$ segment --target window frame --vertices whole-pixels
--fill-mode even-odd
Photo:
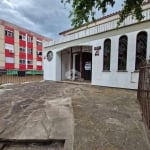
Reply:
[[[127,60],[128,46],[128,36],[127,35],[123,35],[121,36],[120,36],[118,44],[118,68],[118,72],[126,72],[127,70]],[[125,45],[126,45],[126,50],[125,50],[121,52],[126,53],[125,56],[126,54],[125,58],[126,56],[125,61],[125,68],[120,69],[120,68],[119,64],[120,66],[121,62],[119,62],[120,59],[119,59],[121,56],[120,43]],[[123,39],[124,41],[123,37],[124,39],[125,37],[126,43],[124,43],[121,41]],[[123,57],[121,58],[123,59]],[[123,60],[121,61],[123,62]],[[122,43],[121,43],[121,42],[122,42]]]
[[[29,36],[27,36],[27,42],[28,42],[32,43],[33,41],[33,37]]]
[[[19,59],[19,64],[25,65],[26,64],[26,60],[24,59]]]
[[[37,39],[36,44],[38,46],[42,46],[42,41],[38,41]]]
[[[14,57],[5,57],[5,63],[14,64],[15,60]]]
[[[5,30],[5,36],[10,37],[12,37],[13,39],[14,35],[14,31],[13,31],[6,29]]]
[[[33,54],[33,49],[31,48],[27,48],[27,54]]]
[[[137,34],[136,39],[136,48],[135,63],[135,72],[139,71],[140,66],[139,68],[139,66],[146,63],[147,55],[148,41],[148,35],[147,31],[141,31]],[[144,55],[142,57],[141,56],[142,51],[138,53],[141,53],[138,55],[137,56],[138,52],[139,48],[138,50],[139,46],[138,48],[139,44],[138,46],[139,42],[141,44],[138,40],[139,36],[140,38],[140,33],[141,35],[144,34],[145,34],[146,39],[145,44],[146,44],[145,51]],[[141,65],[139,62],[137,65],[137,62],[139,58],[144,60],[142,60],[144,62],[142,63],[141,61]],[[144,59],[142,58],[144,56]]]
[[[38,57],[42,57],[43,53],[42,55],[42,51],[37,51],[36,53]]]
[[[24,47],[19,47],[19,52],[26,53],[26,48]]]
[[[103,47],[103,72],[110,72],[110,67],[111,67],[111,39],[110,38],[108,38],[104,40],[104,43],[103,44],[104,47]],[[110,49],[109,49],[109,53],[107,52],[110,55],[108,56],[109,58],[107,58],[105,57],[106,50],[108,51],[107,49],[106,49],[107,47],[106,47],[107,45],[106,45],[108,41],[110,45],[109,46]],[[106,66],[106,68],[105,68],[105,63],[107,59],[109,59],[109,64],[108,64],[109,65],[107,70],[107,66]],[[107,65],[107,64],[106,65]]]
[[[33,60],[29,59],[27,61],[28,66],[29,65],[33,65]]]
[[[19,34],[19,40],[27,41],[26,40],[26,36],[22,34]]]

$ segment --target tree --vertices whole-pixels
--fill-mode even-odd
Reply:
[[[102,11],[100,12],[104,13],[107,11],[107,7],[109,4],[112,8],[114,6],[115,2],[115,0],[61,0],[62,3],[66,4],[68,3],[72,5],[72,10],[70,13],[71,20],[74,27],[79,27],[85,23],[87,23],[90,21],[90,17],[91,18],[93,22],[95,19],[95,15],[97,11]],[[124,0],[122,5],[122,9],[120,13],[120,18],[118,24],[119,26],[120,24],[120,23],[124,21],[124,19],[130,15],[131,15],[137,19],[139,21],[143,20],[142,9],[141,7],[144,1],[145,0]]]

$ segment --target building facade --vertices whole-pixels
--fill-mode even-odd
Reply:
[[[0,69],[4,69],[10,72],[18,72],[16,71],[21,70],[28,71],[26,70],[32,71],[30,70],[35,71],[41,73],[42,73],[43,69],[43,46],[43,42],[48,41],[50,41],[51,40],[43,36],[33,32],[25,29],[21,27],[14,25],[6,21],[2,20],[0,20]]]
[[[90,80],[92,85],[96,85],[103,86],[123,88],[133,89],[137,89],[138,86],[139,68],[150,59],[150,3],[148,0],[143,6],[143,12],[144,18],[141,22],[137,22],[137,20],[130,16],[117,28],[117,24],[119,16],[119,12],[110,15],[99,19],[95,22],[91,23],[87,26],[83,26],[77,29],[70,29],[59,34],[63,36],[60,40],[50,42],[45,44],[44,57],[47,59],[44,59],[44,79],[57,81],[64,80]]]

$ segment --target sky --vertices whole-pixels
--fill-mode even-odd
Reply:
[[[61,0],[0,0],[0,19],[2,19],[19,26],[40,34],[47,37],[54,39],[58,39],[59,37],[59,33],[68,29],[72,28],[71,25],[71,19],[67,16],[69,16],[69,11],[71,10],[71,6],[67,5],[68,6],[64,6],[61,2]],[[121,9],[121,1],[123,0],[116,0],[116,5],[112,8],[108,7],[108,10],[107,14],[117,11]],[[98,18],[103,15],[100,14],[97,14]]]

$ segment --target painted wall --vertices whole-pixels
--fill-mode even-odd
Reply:
[[[0,20],[0,61],[0,69],[6,69],[11,70],[15,69],[24,70],[29,69],[34,70],[43,71],[43,59],[42,54],[44,48],[43,45],[44,42],[46,38],[31,31],[29,31],[11,24],[4,21]],[[26,36],[26,34],[32,36],[33,36],[33,43],[31,42],[26,42],[25,39],[21,40],[19,36],[19,35],[23,35]],[[33,54],[27,54],[27,57],[25,52],[20,52],[20,47],[25,47],[32,48],[33,50]],[[20,60],[24,59],[22,60],[28,60],[33,61],[33,64],[28,63],[27,68],[25,63],[20,63]],[[13,36],[8,35],[6,36],[5,30],[14,32],[13,33]],[[39,41],[43,44],[42,45],[37,45],[36,41]],[[37,51],[42,53],[40,56],[37,55]],[[14,48],[11,48],[12,47]],[[13,51],[10,51],[11,50]]]
[[[138,85],[138,79],[139,73],[135,71],[135,62],[136,56],[135,58],[136,50],[136,38],[137,34],[141,31],[137,31],[135,32],[131,32],[123,35],[127,35],[128,39],[127,61],[127,71],[125,72],[118,72],[117,68],[118,66],[118,48],[119,44],[118,44],[120,36],[121,36],[124,34],[110,37],[108,38],[111,39],[111,59],[110,72],[107,72],[103,71],[103,44],[105,39],[102,39],[98,41],[94,41],[93,44],[93,46],[97,45],[98,42],[99,44],[102,48],[99,56],[95,56],[95,52],[93,49],[93,59],[92,64],[93,62],[92,78],[92,84],[95,85],[123,88],[136,89]],[[149,58],[150,46],[150,42],[148,42],[147,43],[147,59]],[[142,31],[146,31],[148,34],[148,41],[150,40],[149,38],[150,36],[150,29],[146,29],[148,30],[140,30]]]
[[[139,73],[135,71],[135,62],[136,56],[135,58],[136,50],[136,38],[138,33],[142,31],[146,31],[148,35],[147,48],[147,59],[149,59],[150,57],[150,28],[146,29],[124,33],[123,32],[119,34],[111,36],[111,34],[107,33],[108,36],[106,36],[102,38],[88,42],[82,42],[78,44],[77,44],[73,46],[82,45],[90,45],[93,47],[92,52],[92,82],[91,80],[92,85],[106,86],[111,87],[115,87],[133,89],[137,89],[138,83],[138,79]],[[48,63],[46,59],[44,61],[44,79],[48,80],[52,80],[56,81],[57,80],[61,80],[61,59],[59,51],[63,50],[66,47],[61,47],[63,48],[55,49],[51,49],[54,53],[54,57],[52,61]],[[118,69],[118,53],[119,39],[122,35],[126,35],[128,38],[127,62],[127,71],[125,72],[118,72],[117,67]],[[103,69],[103,44],[105,39],[107,39],[107,38],[111,39],[111,61],[110,72],[104,72]],[[101,46],[101,50],[100,51],[99,56],[95,56],[95,52],[94,47],[98,47],[96,46]],[[48,47],[45,52],[45,56],[48,50],[50,50]],[[67,60],[67,56],[64,56],[66,59]]]
[[[44,60],[43,65],[44,63],[44,69],[43,67],[44,71],[44,80],[51,80],[56,81],[56,52],[53,52],[53,59],[49,62],[46,57],[47,53],[44,53]]]
[[[44,76],[43,75],[44,80],[60,81],[61,79],[61,54],[59,49],[57,50],[56,48],[56,51],[53,51],[53,59],[50,61],[47,60],[47,52],[45,52],[43,53],[44,59],[43,64],[44,68],[43,66]]]

